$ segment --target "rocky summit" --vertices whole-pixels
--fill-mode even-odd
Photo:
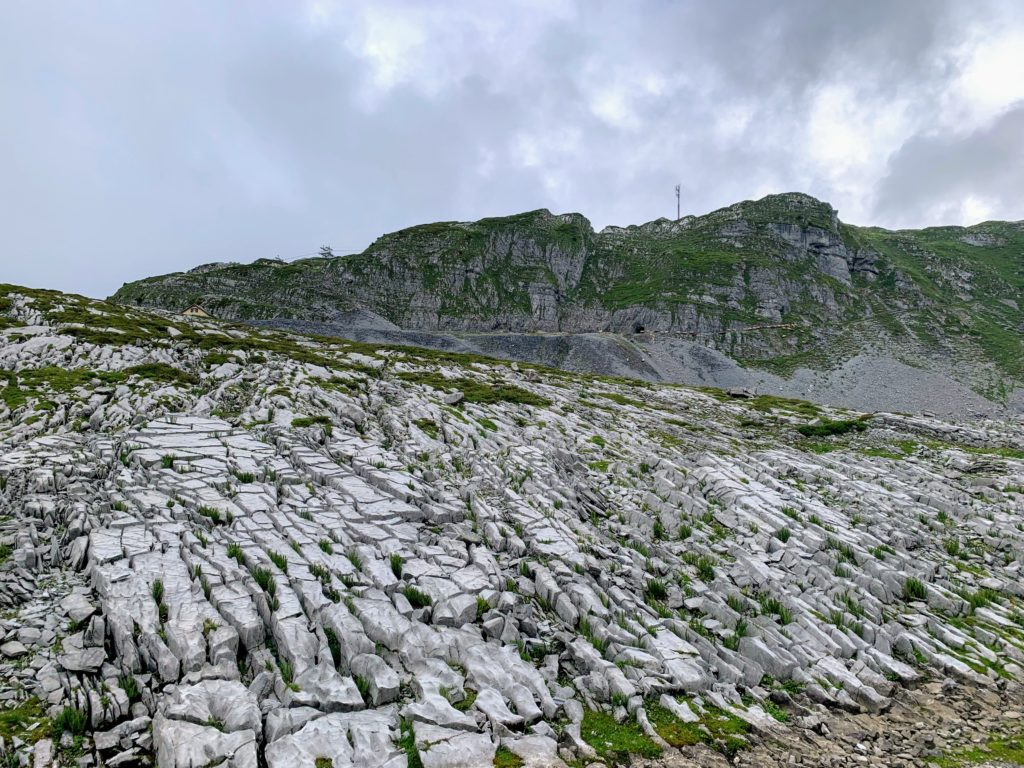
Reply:
[[[1024,425],[1015,420],[958,420],[824,407],[800,400],[575,373],[477,356],[308,336],[141,310],[54,292],[0,285],[0,753],[3,765],[319,768],[353,766],[397,768],[776,765],[837,766],[1013,765],[1024,759],[1024,450]],[[869,274],[866,257],[832,278],[837,293]]]
[[[362,253],[292,262],[261,258],[250,264],[215,264],[126,284],[111,299],[131,307],[179,311],[195,303],[216,317],[366,341],[410,344],[655,381],[745,388],[863,410],[987,414],[1024,411],[1024,308],[1019,304],[1024,286],[1024,222],[987,222],[973,226],[894,231],[846,224],[830,205],[803,194],[782,194],[737,204],[708,214],[595,231],[582,215],[537,211],[468,223],[444,222],[414,227],[382,236]]]

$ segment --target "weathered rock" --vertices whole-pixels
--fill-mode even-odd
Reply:
[[[105,652],[102,648],[85,648],[79,651],[71,651],[57,658],[59,663],[68,672],[97,672],[106,659]]]
[[[492,764],[497,746],[484,734],[449,729],[417,721],[414,726],[415,743],[420,755],[424,768],[473,768]]]
[[[191,768],[208,765],[222,765],[228,768],[257,768],[257,738],[255,732],[246,730],[225,733],[215,728],[182,721],[168,719],[158,713],[153,722],[154,748],[159,768]]]

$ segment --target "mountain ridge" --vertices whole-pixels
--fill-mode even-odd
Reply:
[[[196,302],[218,317],[243,321],[320,323],[343,334],[364,328],[351,312],[369,313],[404,331],[445,333],[609,333],[632,337],[649,332],[702,343],[748,368],[792,378],[798,370],[833,371],[874,344],[905,364],[934,371],[949,359],[958,382],[996,402],[1005,402],[1024,378],[1023,316],[1019,302],[1024,289],[1024,222],[986,222],[968,227],[935,227],[919,230],[891,230],[845,224],[832,206],[798,192],[741,202],[703,215],[595,230],[579,213],[556,214],[544,209],[470,222],[442,222],[419,225],[383,235],[360,254],[285,263],[261,258],[249,264],[214,264],[125,284],[110,299],[125,304],[175,311]]]

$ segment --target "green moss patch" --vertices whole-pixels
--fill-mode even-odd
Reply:
[[[614,763],[627,763],[631,754],[647,758],[659,757],[663,751],[656,743],[643,733],[635,721],[628,719],[619,724],[610,713],[592,710],[586,710],[580,730],[583,740],[593,748],[601,758]]]
[[[731,759],[739,751],[749,746],[746,737],[751,729],[750,725],[738,717],[711,705],[706,705],[697,722],[683,722],[669,710],[655,703],[649,702],[646,706],[648,717],[659,736],[672,746],[677,747],[704,744]]]

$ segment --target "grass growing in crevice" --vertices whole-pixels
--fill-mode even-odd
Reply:
[[[432,439],[437,439],[439,435],[439,430],[438,426],[434,420],[429,418],[419,418],[412,423]]]
[[[413,608],[420,608],[432,605],[432,598],[427,594],[412,585],[403,588],[402,593]]]
[[[412,722],[406,719],[401,722],[400,729],[400,736],[396,743],[406,754],[407,760],[407,768],[423,768],[423,763],[415,743],[415,737]]]
[[[404,560],[401,555],[395,553],[390,556],[389,560],[390,566],[394,576],[398,579],[401,578],[404,565]]]
[[[268,551],[268,555],[270,559],[284,574],[288,574],[288,565],[287,558],[283,555],[275,551]]]
[[[51,724],[51,734],[55,739],[59,739],[66,732],[70,733],[75,736],[80,736],[84,733],[88,723],[88,718],[86,713],[82,710],[72,707],[65,707],[59,714],[52,719]]]
[[[925,600],[927,596],[927,590],[924,584],[919,580],[913,577],[908,577],[904,583],[903,588],[903,599],[908,602]]]

